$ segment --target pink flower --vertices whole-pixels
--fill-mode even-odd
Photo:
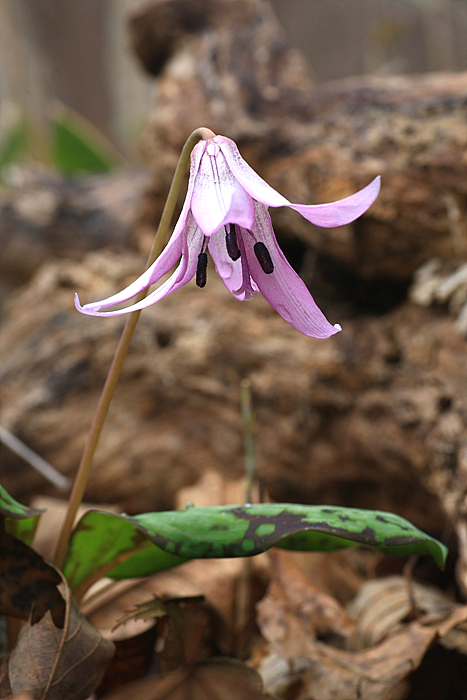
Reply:
[[[207,276],[207,251],[211,255],[218,273],[231,294],[239,300],[248,300],[259,291],[277,312],[304,335],[325,339],[342,329],[329,323],[314,301],[306,286],[287,261],[277,244],[267,207],[289,206],[315,225],[326,227],[341,226],[354,220],[369,208],[379,194],[380,182],[379,176],[362,190],[340,201],[317,205],[292,204],[260,178],[242,158],[235,143],[226,137],[217,136],[209,140],[199,142],[192,151],[189,185],[182,211],[167,246],[152,266],[124,290],[102,301],[80,305],[77,295],[75,300],[76,308],[83,313],[98,316],[115,316],[144,308],[158,301],[187,283],[195,276],[198,287],[205,287]],[[174,267],[178,261],[178,266],[169,278],[143,300],[123,309],[105,310],[128,300],[158,281]]]

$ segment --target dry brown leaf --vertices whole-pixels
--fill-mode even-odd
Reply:
[[[61,577],[58,571],[44,561],[42,557],[26,544],[8,534],[1,527],[0,532],[0,613],[27,621],[31,617],[31,625],[39,622],[47,611],[49,611],[57,628],[63,628],[65,613],[65,602],[57,587],[61,582]]]
[[[349,613],[356,622],[356,630],[351,642],[351,648],[359,650],[376,644],[403,627],[404,622],[410,615],[417,616],[422,624],[435,627],[442,644],[448,648],[456,649],[463,653],[467,653],[467,607],[454,602],[440,591],[400,576],[391,576],[366,583],[348,608]]]
[[[97,630],[91,626],[80,613],[78,606],[63,583],[60,587],[67,604],[65,620],[63,630],[58,629],[54,624],[50,612],[46,613],[38,623],[25,625],[19,636],[18,642],[10,657],[8,664],[9,678],[13,694],[27,692],[36,700],[44,698],[48,700],[86,700],[97,686],[114,652],[114,645],[103,638]]]
[[[351,652],[340,650],[320,642],[315,642],[315,648],[309,659],[309,668],[302,677],[307,693],[315,700],[391,700],[398,687],[411,672],[419,666],[426,652],[436,637],[436,629],[424,627],[418,622],[412,622],[399,632],[375,647],[359,652]]]
[[[274,699],[263,691],[261,681],[256,671],[239,661],[231,659],[213,659],[196,665],[188,669],[181,669],[163,677],[145,679],[104,697],[103,700],[154,700],[272,700]]]
[[[287,659],[299,656],[307,656],[314,651],[314,640],[317,635],[324,635],[332,633],[341,637],[349,636],[354,630],[354,623],[345,611],[334,598],[316,588],[295,565],[289,553],[277,550],[270,552],[272,580],[266,595],[257,605],[258,623],[263,636],[271,643],[278,654]]]

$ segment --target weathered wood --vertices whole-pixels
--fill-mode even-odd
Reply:
[[[108,176],[93,176],[71,179],[46,171],[23,171],[18,174],[15,183],[2,189],[0,204],[0,297],[6,297],[8,292],[22,284],[45,262],[56,257],[78,258],[88,251],[107,245],[118,247],[130,245],[134,224],[139,214],[140,197],[148,184],[148,174],[142,170],[124,171]]]

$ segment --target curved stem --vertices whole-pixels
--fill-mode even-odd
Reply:
[[[81,503],[95,452],[126,354],[139,318],[141,310],[130,313],[125,325],[103,388],[94,416],[71,492],[66,516],[62,528],[55,553],[54,560],[55,565],[61,569],[65,561],[72,529],[78,509]],[[200,140],[209,140],[216,135],[204,126],[193,132],[188,138],[182,150],[167,198],[148,260],[146,268],[150,267],[163,250],[166,236],[173,214],[192,150]],[[145,290],[135,298],[135,302],[142,300],[149,291]]]

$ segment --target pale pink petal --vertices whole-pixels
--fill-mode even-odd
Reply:
[[[339,331],[341,327],[330,324],[316,304],[305,284],[289,264],[278,245],[273,231],[269,215],[264,205],[257,204],[253,232],[255,240],[245,231],[242,235],[251,275],[263,296],[280,315],[304,335],[322,339],[327,338]],[[269,251],[275,270],[270,274],[266,274],[262,269],[257,259],[253,248],[255,241],[264,243]]]
[[[110,315],[108,314],[93,314],[92,312],[122,303],[130,299],[159,280],[171,270],[180,258],[184,249],[187,232],[185,228],[190,208],[195,179],[198,171],[206,142],[201,142],[192,150],[190,166],[190,174],[186,197],[181,212],[169,241],[161,254],[156,260],[138,279],[123,290],[101,301],[80,305],[78,295],[75,295],[75,305],[78,311],[90,315]],[[191,228],[194,232],[197,227],[190,214],[191,219],[187,228]],[[111,314],[115,315],[127,312],[128,308]]]
[[[228,290],[232,293],[234,290],[239,288],[242,282],[242,271],[240,259],[233,261],[228,254],[225,241],[225,229],[223,228],[211,236],[208,243],[208,248],[216,268],[217,273],[219,274]]]
[[[253,199],[271,207],[289,206],[313,223],[323,227],[335,227],[349,223],[357,218],[367,210],[375,200],[379,192],[380,186],[380,177],[375,178],[369,185],[358,192],[344,199],[329,203],[314,205],[305,205],[292,203],[267,184],[242,158],[235,143],[231,140],[222,136],[217,136],[212,140],[218,143],[226,159],[229,168],[234,176]]]
[[[193,214],[200,228],[206,236],[210,236],[227,223],[235,223],[246,228],[252,228],[254,217],[254,207],[252,199],[235,178],[231,172],[224,157],[217,144],[212,140],[207,143],[196,177],[191,204]]]
[[[368,185],[358,192],[338,201],[324,204],[313,205],[291,204],[289,206],[298,212],[305,218],[316,225],[323,227],[335,227],[344,225],[350,223],[362,215],[374,202],[380,190],[380,177],[378,176]]]
[[[154,284],[172,269],[181,257],[185,235],[183,230],[177,232],[175,231],[164,250],[154,263],[136,280],[123,290],[101,301],[89,303],[83,307],[79,306],[78,309],[84,313],[90,313],[91,310],[97,310],[122,303],[130,299],[143,290]]]
[[[117,316],[148,307],[181,287],[191,280],[195,274],[197,266],[198,257],[203,241],[203,236],[190,212],[187,217],[184,234],[182,238],[183,244],[182,258],[179,265],[171,276],[160,286],[142,300],[128,307],[111,311],[100,311],[130,298],[126,293],[128,289],[139,287],[131,296],[148,287],[149,285],[140,286],[139,281],[144,277],[146,273],[119,294],[102,301],[81,306],[77,295],[75,295],[75,305],[78,311],[88,315],[101,316]],[[122,298],[117,302],[115,301],[121,294]]]
[[[283,206],[290,206],[290,202],[275,190],[254,171],[241,156],[237,146],[231,139],[221,136],[216,136],[212,141],[218,144],[225,157],[228,166],[234,177],[252,198],[268,206],[278,207]],[[238,222],[237,223],[247,229],[251,229],[251,226],[244,226]]]

